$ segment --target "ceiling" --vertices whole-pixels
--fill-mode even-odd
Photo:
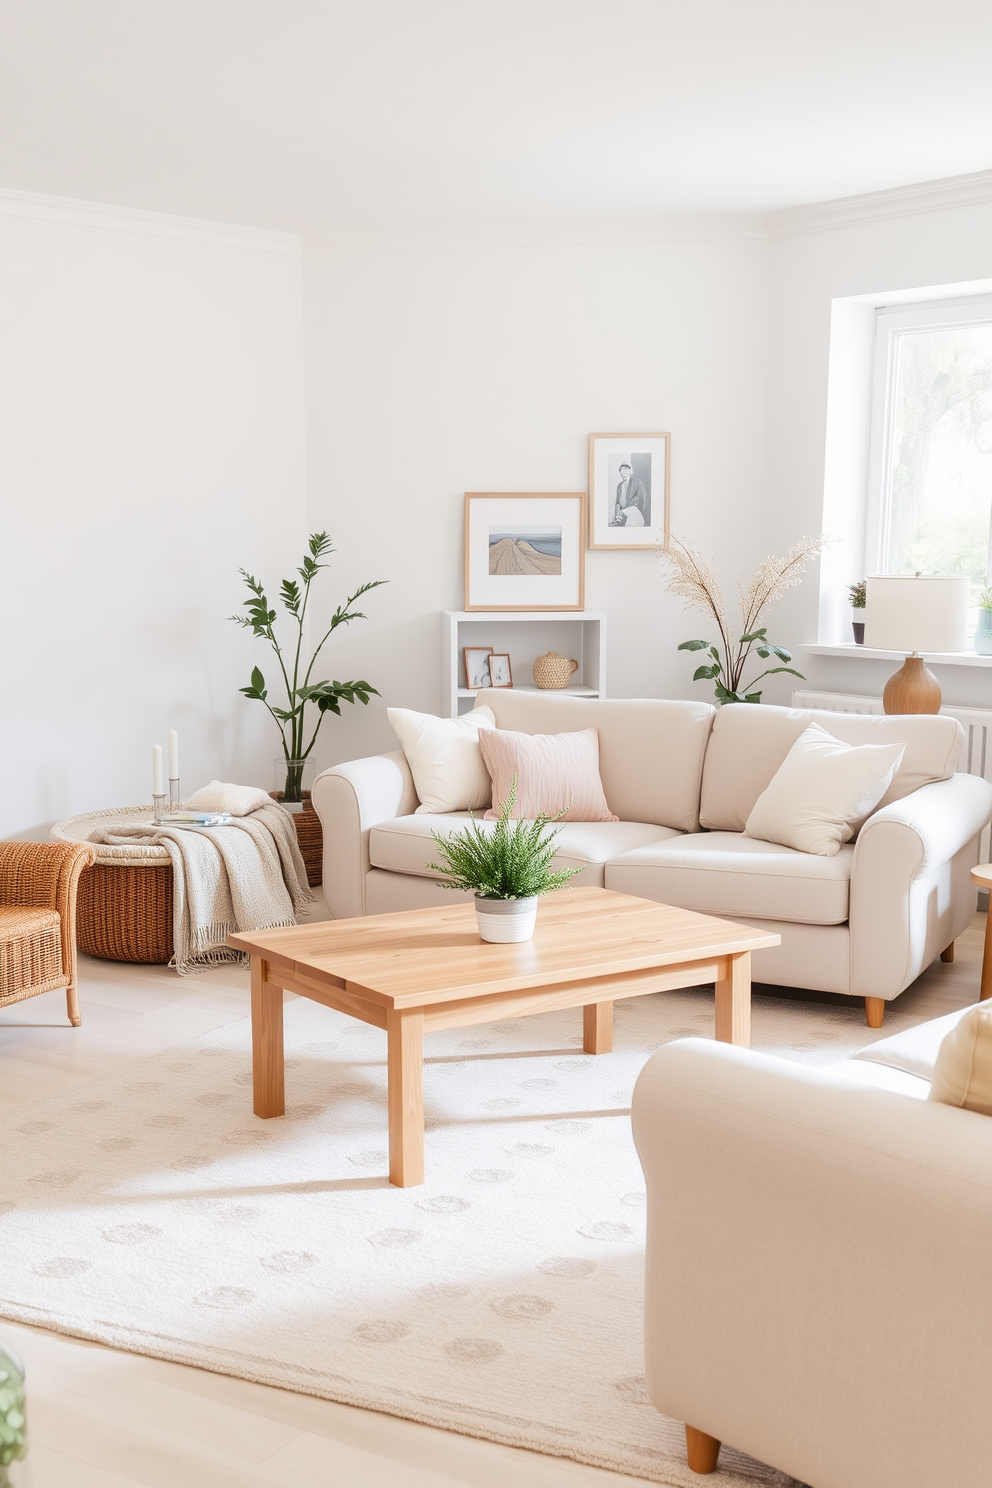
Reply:
[[[0,187],[290,231],[414,228],[764,211],[992,168],[992,6],[985,0],[578,0],[0,0]]]

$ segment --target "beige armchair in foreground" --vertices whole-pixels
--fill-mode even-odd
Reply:
[[[93,862],[96,850],[87,844],[0,842],[0,1008],[52,990],[66,988],[68,1018],[74,1027],[80,1024],[77,983],[75,913],[78,882],[83,869]]]
[[[634,1133],[648,1188],[645,1345],[648,1389],[658,1410],[686,1423],[690,1465],[699,1473],[713,1470],[722,1440],[816,1488],[982,1488],[992,1482],[992,1414],[988,1407],[992,1364],[992,1117],[926,1100],[937,1049],[959,1012],[870,1046],[852,1060],[822,1070],[695,1038],[664,1046],[644,1066],[632,1100]]]

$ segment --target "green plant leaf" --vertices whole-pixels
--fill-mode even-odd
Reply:
[[[697,668],[693,675],[693,680],[707,680],[712,679],[718,676],[722,669],[719,665],[705,665]]]
[[[756,692],[748,693],[744,695],[743,702],[751,704],[759,704],[762,694],[760,690]]]
[[[713,647],[710,642],[703,640],[691,640],[679,644],[677,649],[681,651],[696,651]]]
[[[744,635],[740,637],[739,643],[744,644],[766,639],[767,627],[762,627],[752,632]]]
[[[257,665],[253,670],[251,676],[251,684],[260,694],[265,692],[265,679]]]

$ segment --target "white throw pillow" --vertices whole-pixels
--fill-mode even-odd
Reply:
[[[758,798],[745,824],[745,835],[821,856],[833,856],[853,834],[855,824],[872,811],[887,789],[903,757],[906,744],[852,746],[844,744],[814,722],[800,735],[764,792]]]
[[[495,715],[489,707],[481,706],[462,718],[447,719],[398,708],[387,708],[387,716],[401,744],[412,773],[419,801],[417,813],[430,814],[488,807],[491,801],[491,779],[481,755],[478,739],[479,729],[496,727]]]

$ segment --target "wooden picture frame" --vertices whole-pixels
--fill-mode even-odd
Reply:
[[[488,660],[494,651],[491,646],[462,647],[466,684],[466,688],[475,691],[491,686],[488,668]],[[481,675],[483,657],[486,661],[485,672],[485,680],[473,680]]]
[[[667,548],[670,540],[670,487],[671,435],[666,432],[610,434],[598,433],[589,435],[589,548],[603,550],[657,550]]]
[[[470,492],[465,494],[464,523],[465,611],[572,611],[584,609],[586,493]]]
[[[513,688],[512,673],[510,656],[506,653],[491,653],[489,660],[490,684],[491,688]]]

